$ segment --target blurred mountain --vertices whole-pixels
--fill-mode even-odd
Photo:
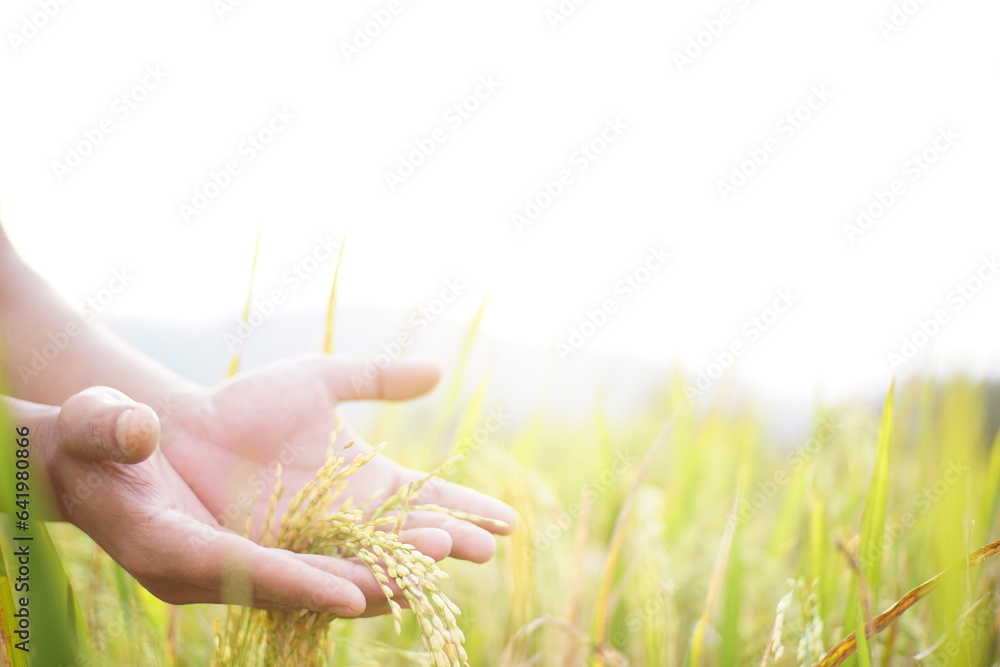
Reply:
[[[487,407],[502,408],[515,426],[541,414],[557,419],[592,422],[598,409],[612,421],[667,418],[669,408],[666,398],[675,367],[661,360],[581,349],[563,361],[554,347],[514,343],[477,332],[460,387],[466,398],[485,380]],[[251,329],[240,330],[238,313],[207,320],[193,321],[129,316],[106,319],[105,323],[121,337],[183,375],[199,383],[212,384],[224,378],[235,346],[243,341],[243,371],[288,357],[321,351],[325,312],[318,309],[276,312]],[[337,354],[376,364],[391,363],[392,359],[409,357],[430,358],[442,364],[444,381],[427,400],[432,408],[439,405],[455,372],[471,323],[440,318],[430,323],[413,312],[375,307],[343,307],[338,310],[335,346]],[[714,393],[721,390],[736,405],[752,405],[768,426],[766,437],[791,445],[808,437],[817,405],[847,400],[860,401],[877,413],[884,398],[884,388],[872,388],[854,396],[821,396],[813,389],[746,386],[736,369],[727,373],[706,392],[705,404],[711,404]],[[1000,384],[988,384],[988,433],[995,433],[1000,424]],[[351,405],[349,415],[372,415],[372,408]]]
[[[582,350],[562,361],[553,347],[505,342],[478,332],[465,371],[463,390],[471,393],[482,378],[488,378],[489,399],[500,404],[518,420],[527,419],[544,409],[567,419],[591,418],[598,403],[610,414],[635,413],[637,405],[648,405],[666,390],[670,375],[669,366],[642,358]],[[383,365],[392,359],[409,357],[434,359],[443,366],[445,386],[455,371],[471,323],[442,319],[426,324],[412,312],[373,307],[355,307],[338,309],[335,344],[336,354]],[[235,314],[204,321],[127,317],[109,318],[104,322],[121,337],[188,378],[207,385],[225,378],[234,345],[240,342],[239,318]],[[276,313],[256,327],[244,341],[242,369],[247,370],[279,359],[321,351],[325,313],[318,309]],[[444,393],[440,386],[434,394]]]

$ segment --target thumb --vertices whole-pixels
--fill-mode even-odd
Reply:
[[[93,387],[71,397],[62,405],[58,421],[60,449],[70,455],[83,460],[137,463],[147,459],[156,449],[160,434],[160,425],[157,415],[149,406],[137,403],[121,392],[107,387]]]

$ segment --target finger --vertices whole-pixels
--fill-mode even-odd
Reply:
[[[430,362],[404,359],[393,360],[381,368],[373,361],[324,358],[315,360],[314,370],[320,373],[335,396],[342,400],[402,400],[419,397],[431,391],[437,384],[440,378],[440,370],[436,364]]]
[[[370,617],[388,614],[391,610],[388,597],[366,564],[355,558],[339,558],[314,554],[293,554],[299,559],[313,567],[343,578],[359,588],[365,599],[365,609],[358,617]],[[387,585],[394,600],[403,608],[409,608],[408,602],[395,582],[390,579]],[[379,561],[384,570],[386,565]]]
[[[179,583],[205,590],[204,599],[191,601],[223,602],[295,610],[307,609],[320,612],[331,612],[343,617],[356,617],[366,609],[365,594],[347,578],[313,566],[289,551],[263,547],[228,531],[204,533],[204,526],[180,513],[167,511],[157,517],[157,523],[181,523],[182,531],[194,539],[174,540],[157,557],[166,567],[151,578],[167,584]],[[350,569],[353,576],[360,576],[353,568],[347,568],[346,560],[341,566],[341,574]],[[167,535],[172,531],[169,527],[159,526]]]
[[[440,513],[428,511],[413,511],[408,513],[405,523],[407,530],[434,528],[445,531],[450,535],[452,543],[450,555],[452,557],[477,563],[485,563],[492,558],[496,550],[496,541],[492,534],[485,530],[468,522]]]
[[[157,415],[149,406],[137,403],[121,392],[105,387],[93,387],[71,397],[61,407],[58,424],[60,446],[64,452],[82,460],[137,463],[147,459],[155,451],[160,435],[160,427]]]
[[[358,561],[355,567],[341,569],[340,562],[355,562],[313,554],[296,554],[301,558],[315,566],[347,579],[356,585],[370,601],[385,597],[374,577],[366,567]],[[404,544],[409,544],[422,554],[431,557],[436,563],[449,556],[452,549],[452,542],[450,534],[436,527],[416,528],[401,530],[400,539]],[[398,589],[394,592],[399,593]]]
[[[428,503],[482,517],[491,521],[472,521],[477,525],[494,534],[509,535],[516,530],[520,522],[520,517],[512,507],[493,497],[458,484],[436,478],[429,481],[421,490],[414,504]]]
[[[434,527],[422,528],[415,527],[402,530],[400,536],[401,541],[412,546],[418,551],[436,561],[440,561],[449,556],[453,548],[453,541],[451,536],[447,531]]]

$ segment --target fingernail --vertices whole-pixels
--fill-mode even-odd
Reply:
[[[335,601],[315,599],[308,604],[308,607],[317,612],[326,613],[332,613],[342,617],[357,617],[361,612],[339,599]]]
[[[128,436],[131,430],[132,424],[132,418],[136,412],[134,408],[129,408],[121,413],[116,422],[116,438],[117,450],[121,460],[127,459],[131,450],[131,446],[128,440]]]
[[[325,604],[321,603],[322,611],[330,612],[342,617],[355,617],[361,614],[365,608],[358,609],[356,605],[352,605],[348,602],[345,602],[342,594],[333,594],[333,600],[328,599]]]
[[[330,612],[342,617],[346,617],[353,618],[358,616],[361,612],[358,611],[349,606],[335,605],[329,608]]]

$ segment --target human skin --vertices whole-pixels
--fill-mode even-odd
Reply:
[[[404,400],[425,394],[437,384],[440,371],[432,364],[398,360],[367,382],[363,362],[312,355],[264,367],[207,388],[191,382],[131,347],[97,323],[88,322],[70,308],[43,279],[20,259],[0,226],[0,332],[10,398],[3,399],[16,425],[28,427],[54,501],[52,520],[69,520],[91,537],[153,594],[170,603],[244,602],[260,608],[328,610],[345,617],[387,613],[388,603],[371,573],[357,561],[262,547],[237,533],[245,526],[245,499],[259,492],[252,510],[258,528],[272,492],[274,461],[282,463],[281,481],[286,490],[277,513],[279,517],[296,491],[313,478],[326,459],[331,434],[339,424],[335,453],[354,440],[349,459],[371,448],[337,412],[341,401],[365,399]],[[401,537],[438,561],[449,556],[483,564],[495,554],[495,534],[509,534],[518,524],[518,514],[499,500],[448,482],[424,485],[417,502],[434,504],[490,519],[473,523],[433,512],[408,512]],[[361,502],[376,494],[383,496],[425,476],[380,454],[352,477],[343,495]],[[70,325],[75,334],[41,372],[27,374],[32,354]],[[226,595],[226,581],[235,575],[244,580],[252,592],[249,601]]]

